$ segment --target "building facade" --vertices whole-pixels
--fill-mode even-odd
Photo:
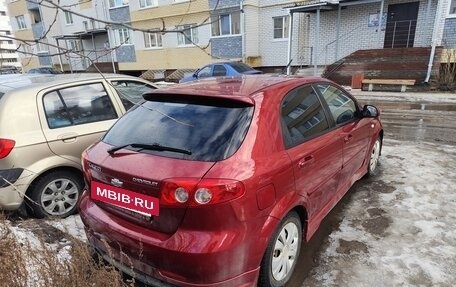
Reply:
[[[377,48],[393,48],[401,46],[413,47],[424,47],[434,45],[450,47],[456,46],[456,0],[321,0],[313,1],[271,0],[61,0],[58,8],[51,0],[43,0],[40,5],[34,0],[10,0],[8,5],[15,37],[24,40],[22,62],[25,70],[39,66],[55,66],[65,71],[89,71],[94,63],[109,70],[137,75],[147,71],[156,79],[164,78],[172,72],[181,70],[190,71],[211,62],[230,60],[242,61],[268,72],[283,72],[287,66],[302,67],[313,65],[328,65],[357,50]]]
[[[0,73],[4,73],[13,72],[21,68],[19,61],[18,53],[16,51],[17,47],[13,38],[12,29],[10,23],[10,19],[7,13],[7,8],[4,0],[1,0],[0,3]]]

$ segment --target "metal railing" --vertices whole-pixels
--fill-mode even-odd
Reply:
[[[417,21],[415,20],[404,20],[402,21],[391,21],[387,22],[385,33],[385,37],[384,46],[386,48],[407,47],[411,47],[413,46],[416,27]]]

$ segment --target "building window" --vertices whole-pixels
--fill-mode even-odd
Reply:
[[[273,17],[273,26],[274,24],[273,35],[274,39],[283,39],[288,38],[289,18],[289,16],[284,16],[280,17]]]
[[[72,40],[74,39],[70,40],[69,39],[68,45],[69,43],[68,48],[73,52],[78,52],[82,49],[80,49],[79,41],[77,40]]]
[[[129,1],[127,0],[109,0],[109,7],[112,8],[124,6],[128,5]]]
[[[212,17],[212,36],[233,35],[241,34],[240,33],[240,14],[241,13],[237,12],[236,13],[217,15],[219,16]]]
[[[456,0],[452,0],[450,4],[449,11],[449,15],[451,16],[455,16],[456,18]]]
[[[162,35],[159,33],[144,33],[144,38],[145,48],[157,48],[162,47]]]
[[[115,29],[113,30],[114,38],[114,42],[116,46],[127,44],[132,44],[133,42],[131,36],[130,30],[126,28],[118,28],[120,29]]]
[[[26,29],[27,27],[25,21],[24,15],[18,15],[20,16],[16,16],[16,19],[19,31],[21,29]]]
[[[73,24],[73,20],[72,13],[67,11],[65,11],[65,20],[67,25],[71,25]]]
[[[158,0],[139,0],[140,8],[153,7],[158,6]]]
[[[196,44],[198,43],[198,39],[197,28],[191,28],[195,26],[195,24],[186,24],[188,25],[183,25],[177,26],[177,29],[182,31],[182,33],[178,33],[177,35],[178,39],[178,45],[180,46]]]
[[[6,16],[6,12],[4,11],[0,11],[0,16]]]

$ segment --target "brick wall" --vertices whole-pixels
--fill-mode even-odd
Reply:
[[[370,14],[377,13],[380,9],[380,3],[366,4],[349,6],[341,11],[340,33],[338,59],[335,58],[336,41],[337,11],[321,12],[320,21],[319,49],[314,51],[318,57],[318,65],[330,64],[343,57],[348,55],[357,50],[366,49],[383,48],[385,32],[380,30],[376,27],[368,27],[368,18]],[[414,44],[415,47],[430,47],[437,5],[437,0],[428,0],[432,1],[430,7],[427,0],[420,0]],[[315,47],[317,38],[316,31],[316,14],[311,14],[310,27],[312,31],[310,35],[310,45]],[[384,12],[388,12],[388,5],[393,4],[407,3],[411,0],[397,0],[393,1],[385,1]],[[439,29],[441,30],[440,26],[444,27],[439,23]],[[448,0],[442,0],[447,2]]]

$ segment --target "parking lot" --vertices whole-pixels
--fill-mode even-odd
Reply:
[[[456,205],[456,101],[454,96],[411,98],[370,94],[357,96],[362,102],[377,104],[382,110],[382,117],[385,129],[385,138],[379,175],[372,179],[363,179],[356,184],[325,220],[311,241],[303,246],[299,262],[291,286],[453,286],[456,276],[452,271],[456,269],[456,216],[454,212]],[[37,221],[33,219],[13,220],[15,233],[31,238],[46,235],[46,242],[64,244],[67,232],[79,239],[86,240],[78,215],[62,220]]]

